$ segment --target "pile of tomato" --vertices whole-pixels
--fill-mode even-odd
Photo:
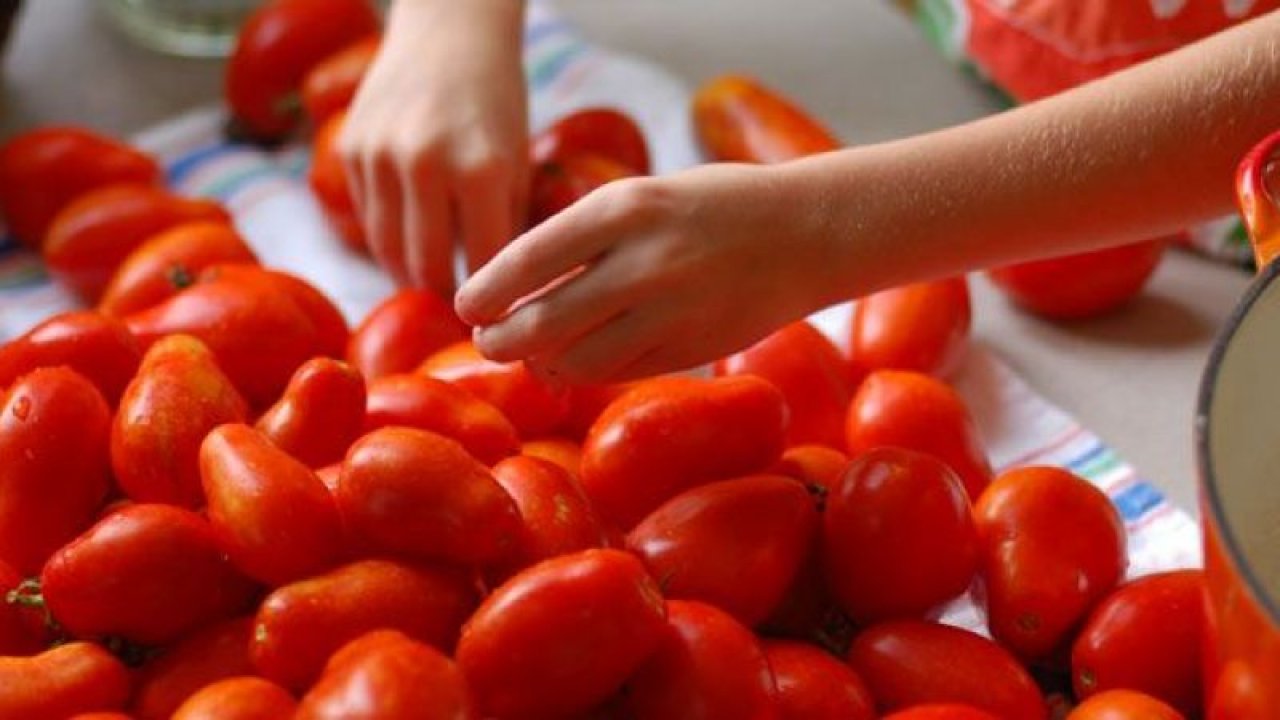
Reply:
[[[1205,627],[1201,572],[1186,569],[1127,580],[1126,536],[1116,509],[1096,487],[1060,467],[1025,467],[994,474],[963,398],[947,383],[968,347],[970,292],[963,277],[897,288],[860,300],[846,329],[848,352],[802,321],[716,363],[709,376],[673,375],[614,385],[553,387],[519,363],[494,363],[480,356],[446,300],[424,290],[399,290],[351,329],[327,296],[293,274],[262,266],[218,203],[169,193],[154,159],[124,144],[80,128],[40,128],[0,145],[0,211],[13,235],[43,254],[51,274],[93,308],[56,315],[0,348],[0,720],[333,718],[932,719],[1197,718],[1201,705],[1199,643]],[[278,48],[264,50],[276,87],[237,85],[240,54],[230,67],[229,106],[251,135],[279,139],[300,117],[281,97],[299,97],[319,128],[312,184],[340,234],[362,246],[330,140],[376,43],[377,17],[359,0],[327,1],[334,14],[316,19],[286,0],[267,4],[240,41],[307,42],[307,61],[287,67]],[[533,139],[535,222],[610,179],[649,171],[644,138],[624,114],[599,108],[571,115]],[[761,162],[824,150],[835,142],[799,110],[749,80],[729,77],[701,92],[695,113],[712,156]],[[944,608],[968,597],[986,614],[988,636],[938,622]]]

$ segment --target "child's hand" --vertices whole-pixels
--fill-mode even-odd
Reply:
[[[481,351],[495,360],[527,359],[541,372],[572,382],[631,378],[695,366],[745,346],[774,328],[818,308],[828,300],[831,279],[839,276],[830,258],[834,248],[816,228],[821,203],[788,181],[785,169],[713,164],[668,177],[619,180],[604,186],[510,244],[466,283],[457,296],[457,308],[464,321],[480,326],[474,337]]]
[[[527,115],[521,55],[521,3],[509,0],[399,0],[392,7],[382,48],[353,104],[339,145],[374,257],[402,284],[426,285],[448,298],[454,291],[454,244],[460,242],[473,269],[479,267],[512,237],[524,218],[527,168]]]

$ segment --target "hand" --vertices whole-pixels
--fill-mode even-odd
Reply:
[[[499,362],[524,358],[545,375],[571,382],[621,380],[695,366],[741,348],[780,326],[820,307],[829,299],[833,244],[818,230],[821,199],[798,190],[784,169],[739,165],[709,165],[666,177],[626,179],[607,184],[516,240],[477,273],[461,288],[455,305],[463,320],[478,326],[474,338],[482,353]]]
[[[521,55],[522,3],[517,0],[397,0],[391,9],[383,45],[353,103],[339,145],[351,183],[353,199],[364,223],[372,254],[400,284],[428,286],[446,298],[454,293],[454,241],[461,243],[473,271],[490,258],[523,224],[527,186],[527,114]]]

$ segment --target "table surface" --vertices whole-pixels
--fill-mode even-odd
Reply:
[[[747,72],[785,90],[850,142],[863,143],[898,137],[970,120],[996,109],[985,91],[935,54],[912,25],[886,2],[809,0],[560,0],[559,6],[602,44],[659,59],[667,68],[692,84],[729,70]],[[1195,511],[1192,421],[1201,372],[1213,339],[1249,280],[1244,273],[1180,253],[1169,254],[1143,296],[1115,315],[1083,323],[1056,326],[1014,310],[982,278],[975,278],[975,335],[1003,356],[1032,386],[1092,429],[1184,508]],[[89,0],[42,0],[27,3],[4,61],[0,92],[0,137],[35,123],[56,121],[86,124],[114,134],[128,134],[160,121],[183,109],[217,100],[222,63],[160,56],[131,45],[106,25]]]

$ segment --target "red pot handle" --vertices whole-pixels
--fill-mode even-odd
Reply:
[[[1237,169],[1236,178],[1237,202],[1254,249],[1255,258],[1259,269],[1268,266],[1280,253],[1280,208],[1278,208],[1275,190],[1280,181],[1280,131],[1276,131],[1254,146],[1244,157]]]

